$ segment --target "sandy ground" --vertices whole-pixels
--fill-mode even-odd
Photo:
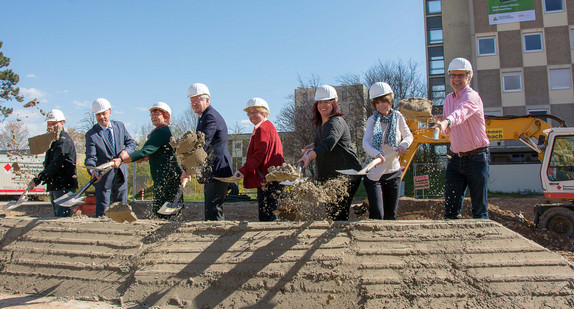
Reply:
[[[62,219],[49,218],[51,210],[47,203],[27,203],[1,219],[0,272],[4,294],[0,294],[0,308],[146,308],[156,306],[168,308],[258,307],[346,307],[378,308],[383,307],[448,307],[455,303],[458,307],[475,308],[488,306],[503,307],[540,307],[571,308],[574,304],[574,263],[574,240],[537,229],[532,222],[534,205],[545,202],[544,198],[489,198],[491,221],[475,220],[444,221],[442,200],[421,200],[401,198],[397,222],[372,221],[353,214],[349,223],[319,221],[258,223],[256,204],[252,202],[228,203],[225,207],[226,223],[201,223],[201,205],[188,205],[176,221],[150,220],[148,206],[137,204],[132,207],[140,220],[129,225],[85,217]],[[315,208],[310,216],[321,217],[322,212]],[[469,217],[470,207],[465,204],[465,216]],[[41,297],[26,294],[54,295],[56,297]]]

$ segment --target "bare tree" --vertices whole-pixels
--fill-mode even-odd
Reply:
[[[293,95],[288,96],[289,103],[281,110],[277,119],[277,127],[279,131],[283,133],[281,138],[285,157],[287,162],[293,163],[301,157],[301,148],[314,142],[315,128],[312,122],[312,110],[314,103],[314,95],[316,87],[320,84],[320,79],[316,76],[312,76],[305,81],[299,76],[299,86],[295,91]],[[312,174],[314,175],[314,169],[309,168]]]
[[[5,150],[14,151],[20,151],[28,147],[27,140],[29,132],[25,124],[21,122],[13,121],[9,121],[4,127],[0,133],[0,147]]]
[[[194,131],[196,130],[199,119],[198,115],[194,113],[190,106],[188,106],[183,114],[178,115],[178,117],[172,120],[171,126],[173,137],[181,137],[185,132],[190,131]]]
[[[76,129],[77,128],[65,128],[66,131],[73,141],[75,146],[77,155],[78,157],[83,156],[81,157],[85,156],[85,131]],[[83,165],[83,161],[82,159],[82,163]]]
[[[362,81],[359,75],[355,74],[344,74],[337,80],[343,84],[350,85],[362,83],[368,88],[376,82],[387,82],[391,87],[395,95],[395,109],[399,101],[405,98],[414,97],[426,97],[426,87],[419,74],[418,69],[418,64],[411,60],[405,62],[399,59],[395,62],[383,62],[380,60],[365,72]],[[370,101],[365,99],[365,107],[369,116],[375,111],[374,110]]]
[[[244,129],[248,126],[244,125],[243,125],[238,121],[236,121],[233,127],[229,128],[229,133],[232,134],[243,134]]]
[[[86,132],[90,130],[97,122],[95,115],[92,113],[91,108],[90,109],[85,112],[84,111],[84,116],[80,121],[80,130],[82,130]]]

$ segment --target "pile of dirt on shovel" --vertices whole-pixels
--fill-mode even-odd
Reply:
[[[426,98],[415,97],[412,97],[401,100],[398,104],[400,111],[407,119],[422,122],[420,123],[427,124],[433,121],[432,108],[433,102]]]
[[[197,174],[205,163],[207,155],[203,148],[205,144],[205,136],[203,132],[186,131],[183,136],[177,139],[173,137],[171,138],[170,145],[175,149],[177,158],[181,164],[189,174]]]
[[[267,182],[277,181],[280,182],[289,181],[293,181],[302,176],[295,167],[288,163],[284,163],[280,166],[275,166],[269,167],[268,172],[265,178]]]

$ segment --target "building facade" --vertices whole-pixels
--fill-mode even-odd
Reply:
[[[480,93],[484,103],[485,113],[491,115],[553,114],[562,118],[570,125],[574,124],[574,95],[572,77],[574,61],[574,0],[425,0],[425,19],[428,95],[437,105],[442,105],[445,95],[452,91],[446,69],[451,60],[457,57],[464,57],[471,61],[474,69],[474,75],[471,86]],[[496,18],[492,11],[496,9],[498,4],[521,5],[532,9],[531,20],[508,22]],[[517,15],[525,15],[518,11]]]

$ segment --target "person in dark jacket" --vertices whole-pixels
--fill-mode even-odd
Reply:
[[[332,86],[326,85],[317,87],[315,95],[315,103],[313,107],[313,122],[316,127],[314,143],[306,146],[302,151],[307,153],[297,162],[303,162],[303,167],[307,167],[312,159],[316,159],[318,175],[318,180],[323,182],[341,176],[336,170],[352,169],[360,170],[361,166],[351,139],[349,128],[340,111],[339,106],[337,101],[338,97],[336,91]],[[349,216],[349,211],[354,195],[359,187],[362,176],[348,176],[347,190],[348,196],[344,198],[339,204],[326,204],[327,217],[332,220],[348,220]]]
[[[69,217],[71,214],[71,208],[67,207],[61,207],[55,204],[54,200],[69,192],[73,192],[78,188],[78,184],[76,170],[76,151],[74,143],[72,139],[64,129],[65,119],[63,112],[54,108],[47,114],[47,130],[53,132],[57,132],[57,138],[52,143],[45,155],[45,159],[43,163],[44,168],[29,184],[30,189],[42,183],[46,184],[49,194],[53,210],[54,216],[59,217]]]
[[[188,96],[193,110],[199,117],[196,130],[205,133],[205,142],[204,149],[207,154],[207,158],[201,175],[197,181],[204,184],[204,199],[205,221],[218,221],[225,220],[223,212],[223,206],[228,188],[228,184],[215,179],[213,177],[227,177],[232,176],[231,157],[228,147],[228,133],[227,126],[224,119],[210,104],[210,92],[206,85],[199,83],[195,83],[190,86],[188,90]],[[187,173],[183,175],[187,178]]]
[[[168,219],[171,215],[168,216],[157,213],[165,202],[173,202],[179,188],[182,171],[176,160],[175,152],[169,142],[172,135],[169,125],[171,116],[171,109],[165,102],[157,102],[149,109],[152,123],[155,127],[148,136],[148,139],[141,149],[130,153],[121,152],[118,157],[112,160],[115,168],[119,168],[122,162],[129,163],[127,162],[149,160],[150,171],[153,182],[153,192],[154,200],[152,210],[153,213],[160,218]],[[178,202],[183,203],[183,196]]]
[[[272,123],[267,119],[270,114],[268,103],[264,100],[260,98],[253,98],[248,101],[247,107],[243,110],[247,112],[249,119],[255,126],[250,141],[247,153],[246,162],[236,173],[240,178],[243,178],[243,184],[246,189],[257,188],[257,194],[259,213],[259,221],[272,221],[280,219],[274,212],[278,206],[279,197],[284,187],[278,181],[266,182],[265,177],[268,173],[268,168],[275,166],[281,166],[285,161],[283,155],[283,151],[282,144],[276,129]]]

